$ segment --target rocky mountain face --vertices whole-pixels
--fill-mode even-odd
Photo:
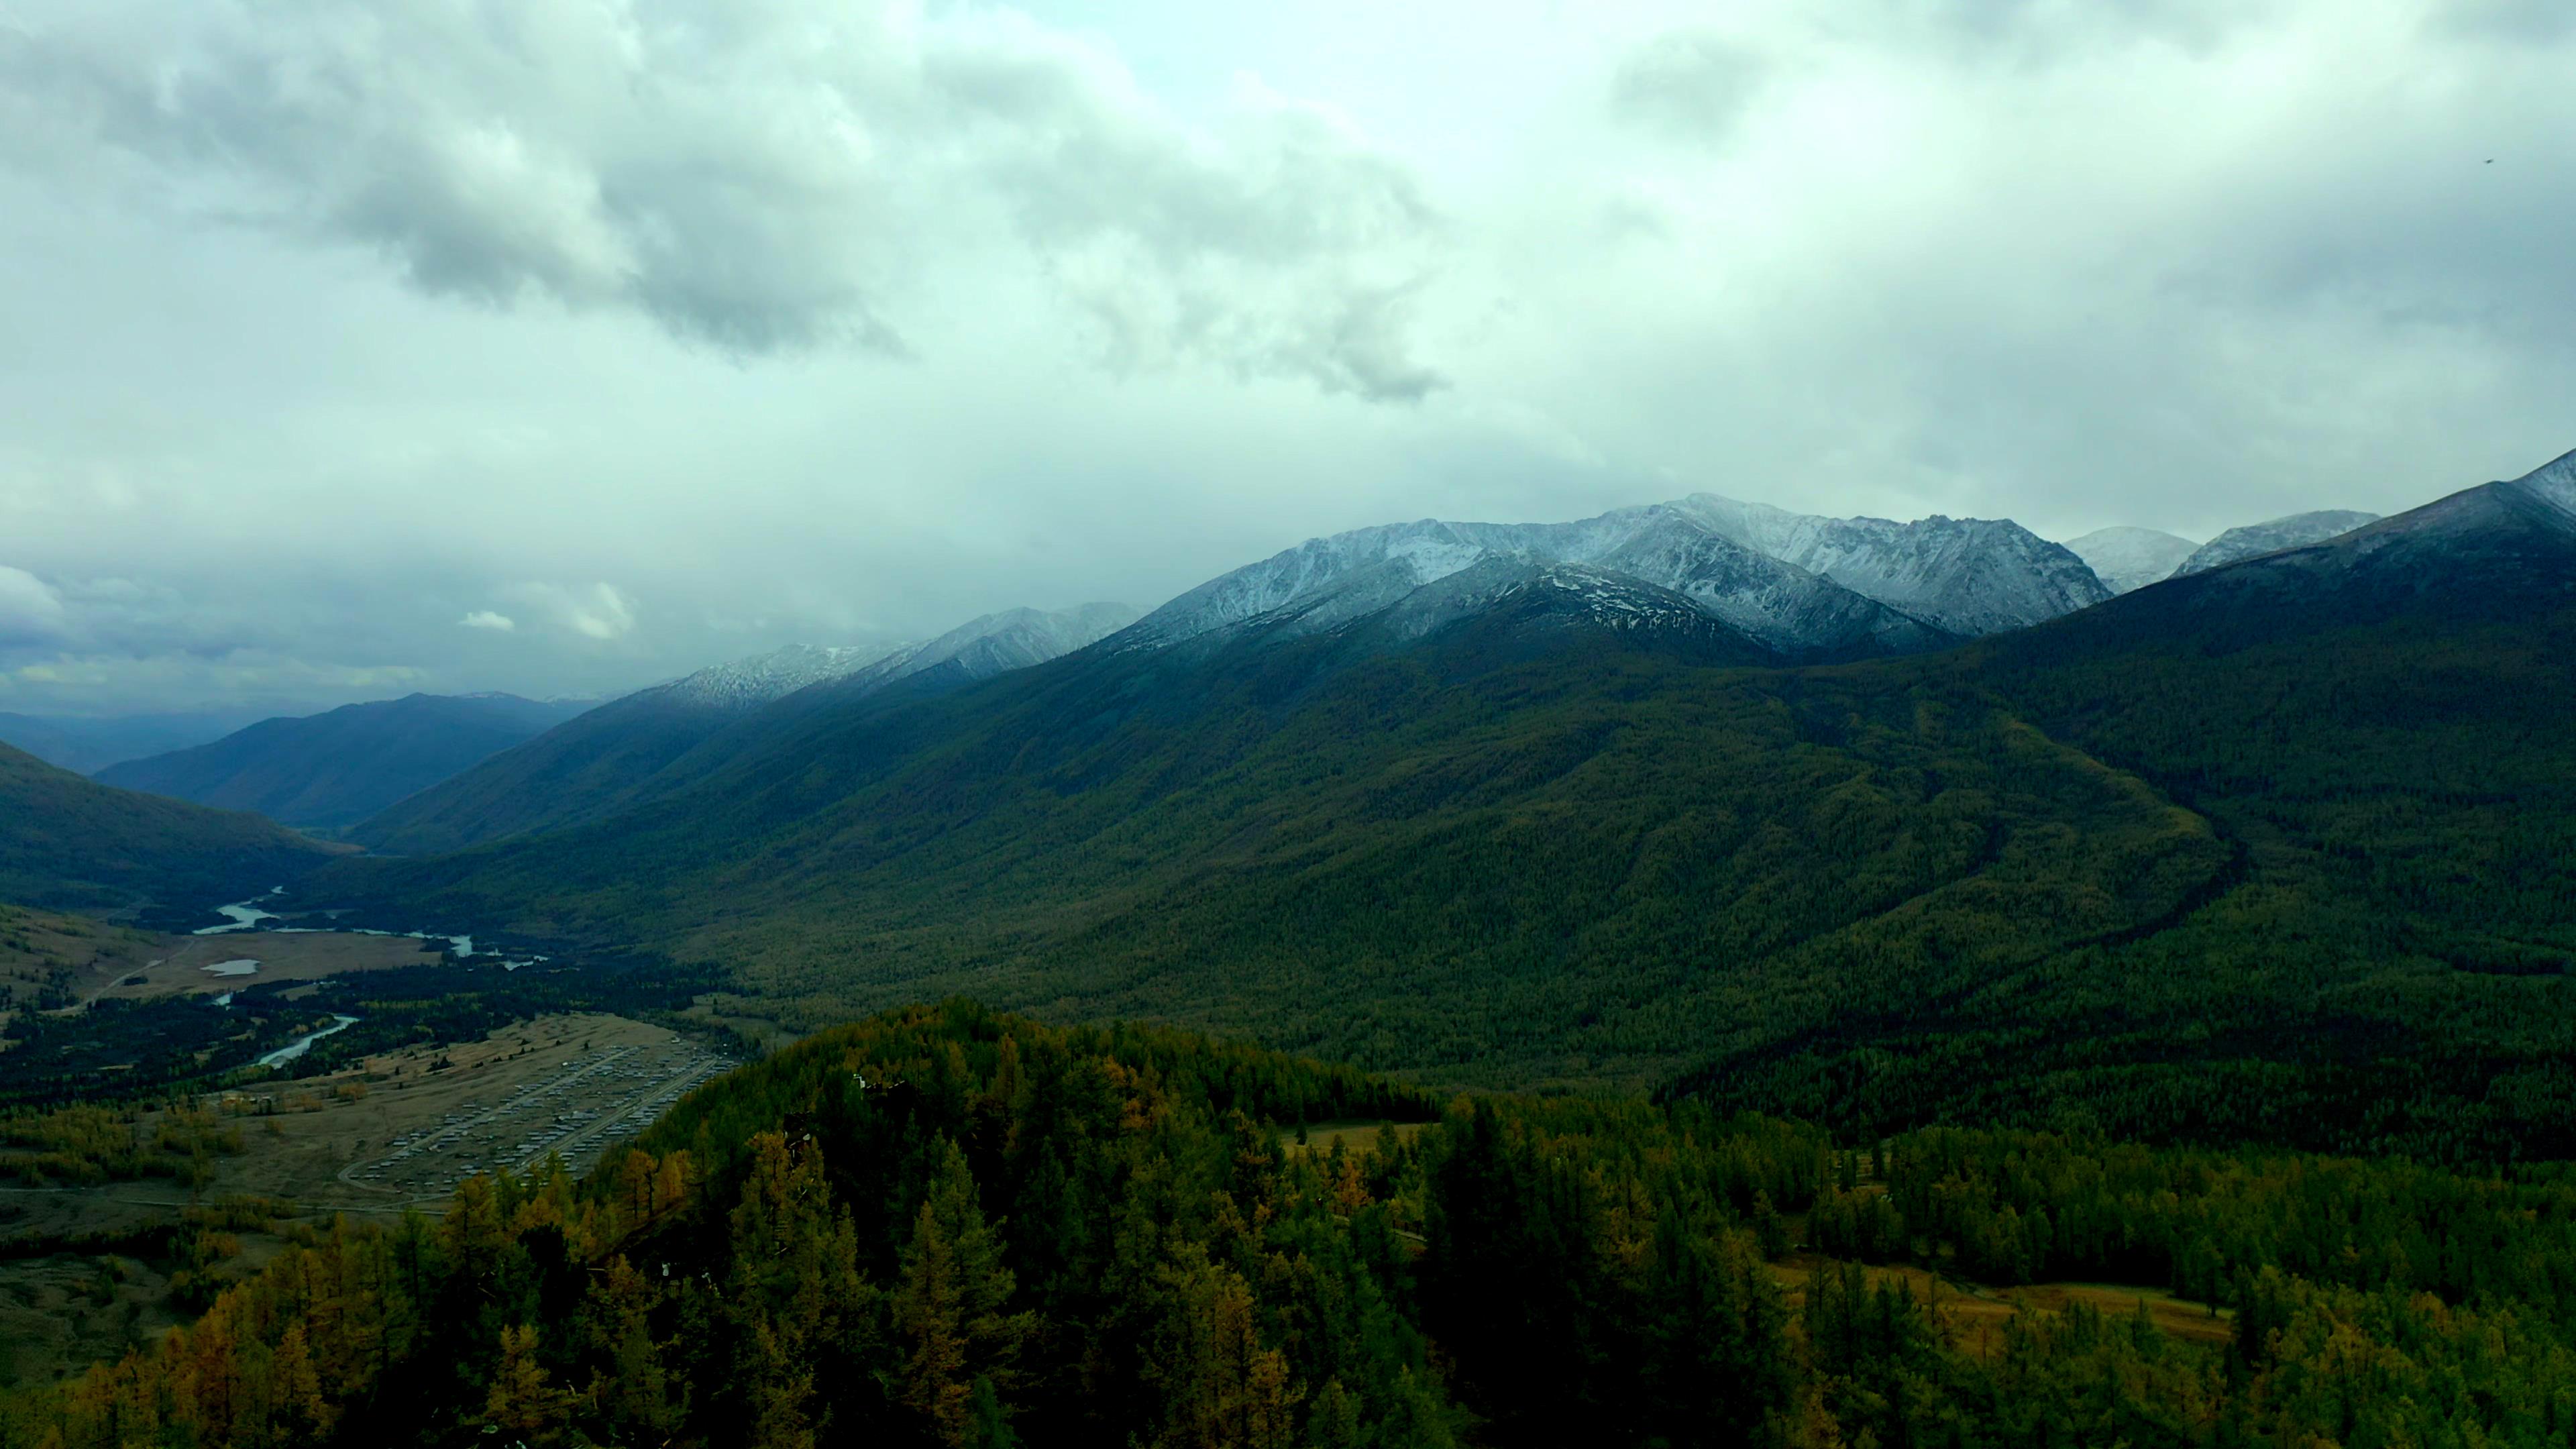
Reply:
[[[1938,515],[1908,523],[1872,518],[1827,519],[1700,493],[1672,505],[1699,523],[1747,547],[1832,580],[1839,585],[1960,635],[1981,635],[2030,626],[2103,601],[2113,595],[2083,560],[2064,546],[2043,540],[2011,520],[1954,519]]]
[[[2189,554],[2174,570],[2171,577],[2182,577],[2273,552],[2316,544],[2374,522],[2380,516],[2364,512],[2330,510],[2297,514],[2227,530]]]
[[[1608,571],[1675,594],[1784,661],[1810,661],[1917,652],[2050,619],[2112,596],[2080,557],[2008,521],[1932,519],[1902,524],[1876,519],[1825,519],[1703,494],[1562,524],[1493,524],[1428,520],[1366,528],[1311,541],[1210,581],[1157,610],[1116,642],[1119,648],[1162,647],[1288,609],[1315,624],[1357,616],[1488,559],[1511,559]]]
[[[2101,582],[2115,594],[2124,594],[2167,578],[2200,546],[2192,541],[2160,530],[2130,526],[2105,527],[2067,541],[2064,546],[2086,562]]]
[[[1499,561],[1566,566],[1621,576],[1639,586],[1666,591],[1782,660],[1848,659],[1942,647],[1957,640],[1950,631],[1725,537],[1675,504],[1621,510],[1568,524],[1501,525],[1430,520],[1369,528],[1313,540],[1210,581],[1159,608],[1111,643],[1121,649],[1164,647],[1277,615],[1294,614],[1308,631],[1361,617],[1478,565]]]

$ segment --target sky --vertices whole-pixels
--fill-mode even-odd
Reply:
[[[0,0],[0,711],[65,714],[334,703],[420,691],[603,695],[788,642],[891,643],[1013,605],[1152,604],[1309,536],[1410,517],[1558,520],[1702,490],[1818,513],[2011,517],[2055,539],[2122,522],[2191,536],[2314,507],[2396,511],[2576,449],[2576,7],[2559,0],[1752,0],[1723,6],[1562,3],[956,5],[824,0]]]

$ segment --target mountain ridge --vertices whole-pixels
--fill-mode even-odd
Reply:
[[[696,760],[747,720],[805,695],[846,701],[885,691],[930,691],[1001,673],[1085,644],[1132,621],[1135,611],[1119,604],[1090,604],[1056,613],[1022,608],[984,615],[935,638],[878,649],[796,645],[716,666],[603,704],[357,824],[348,835],[376,851],[421,855],[464,848],[486,840],[594,819],[652,795],[656,777],[674,771],[668,789],[706,768]]]
[[[88,913],[113,912],[148,903],[198,908],[251,895],[289,881],[343,852],[287,830],[264,818],[106,786],[0,744],[0,901]]]
[[[441,696],[417,693],[397,699],[349,705],[315,715],[266,719],[205,745],[111,766],[95,776],[103,783],[227,809],[250,810],[293,827],[332,830],[366,818],[572,716],[579,708],[500,694]]]

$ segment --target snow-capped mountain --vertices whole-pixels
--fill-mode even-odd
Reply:
[[[1019,608],[980,617],[912,650],[888,679],[907,676],[944,664],[954,664],[975,679],[1047,661],[1086,646],[1135,622],[1140,613],[1126,604],[1101,602],[1056,612]]]
[[[1508,525],[1427,520],[1366,528],[1311,541],[1210,581],[1176,598],[1111,642],[1119,649],[1165,647],[1255,621],[1308,633],[1375,613],[1433,584],[1488,562],[1584,566],[1669,592],[1774,654],[1792,658],[1846,658],[1933,648],[1955,641],[1946,631],[1812,573],[1725,538],[1675,505],[1662,504],[1622,510],[1567,524]]]
[[[686,704],[728,711],[744,711],[822,682],[843,678],[891,658],[920,649],[918,642],[887,646],[821,646],[793,644],[769,652],[715,665],[642,692],[673,704]]]
[[[2113,526],[2096,530],[2065,542],[2065,547],[2082,559],[2114,594],[2123,594],[2167,578],[2200,546],[2196,542],[2159,530],[2130,526]]]
[[[971,679],[1040,663],[1085,646],[1135,621],[1138,611],[1119,603],[1090,603],[1063,612],[1018,608],[982,616],[932,639],[885,646],[820,646],[799,644],[717,665],[643,692],[669,703],[744,712],[823,682],[849,681],[853,687],[875,688],[952,662]]]
[[[1118,648],[1162,647],[1289,610],[1309,629],[1361,616],[1489,558],[1604,569],[1674,593],[1774,653],[1791,659],[1845,658],[1937,648],[1963,637],[2028,626],[2112,597],[2081,557],[2008,521],[1931,518],[1914,523],[1813,517],[1701,494],[1562,524],[1498,524],[1425,520],[1360,529],[1310,541],[1199,586],[1154,612],[1114,642]]]
[[[1958,634],[1979,635],[2026,627],[2108,599],[2113,594],[2078,555],[2007,520],[1954,519],[1939,515],[1908,523],[1866,517],[1840,519],[1805,515],[1702,493],[1671,505],[1721,535]]]
[[[2191,553],[2175,569],[2170,577],[2181,577],[2261,555],[2318,543],[2379,520],[2379,515],[2364,512],[2331,510],[2297,514],[2229,529]]]

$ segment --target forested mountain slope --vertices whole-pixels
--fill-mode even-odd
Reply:
[[[1946,655],[1806,670],[1759,669],[1715,635],[1619,625],[1643,602],[1530,612],[1580,591],[1423,594],[1317,630],[1292,614],[1261,615],[1178,648],[1094,651],[941,698],[817,712],[669,799],[586,828],[435,861],[334,870],[348,896],[526,934],[634,940],[734,971],[764,1009],[803,1022],[956,989],[1075,1015],[1138,1014],[1259,1031],[1268,1041],[1452,1082],[1638,1084],[1699,1064],[1698,1087],[1757,1105],[1862,1122],[2097,1119],[2134,1130],[2500,1155],[2576,1149],[2563,1063],[2576,1042],[2565,860],[2576,831],[2576,521],[2549,473],[2468,492],[2340,540],[2149,588],[2043,628]]]
[[[1477,612],[1396,647],[1364,627],[1278,638],[1268,629],[1189,649],[1071,660],[934,701],[821,717],[682,796],[583,830],[343,876],[351,893],[531,934],[642,934],[685,956],[731,961],[802,1021],[965,984],[1001,998],[1255,1027],[1273,1039],[1378,1063],[1492,1081],[1648,1081],[1729,1032],[1752,1036],[1832,1010],[1842,961],[1875,957],[1935,928],[1974,942],[1968,957],[2030,955],[2165,916],[2227,868],[2230,852],[2201,822],[1971,695],[1859,669],[1802,676],[1745,670],[1717,637],[1507,611]]]
[[[0,744],[0,901],[95,912],[150,902],[183,903],[197,907],[254,894],[300,875],[336,852],[262,818],[104,786]]]
[[[438,696],[415,694],[399,699],[351,705],[309,717],[268,719],[205,745],[115,765],[96,776],[103,783],[232,810],[251,810],[290,826],[327,829],[349,825],[570,718],[587,706],[542,702],[505,695]]]
[[[1310,1449],[1924,1445],[2473,1445],[2555,1449],[2576,1412],[2576,1188],[2555,1170],[2500,1177],[2314,1157],[2144,1149],[2092,1139],[1937,1130],[1855,1145],[1801,1125],[1639,1103],[1460,1097],[1438,1116],[1404,1089],[1333,1068],[1158,1030],[1055,1030],[954,1002],[836,1028],[698,1091],[592,1178],[470,1179],[439,1220],[339,1221],[216,1301],[203,1319],[69,1386],[0,1397],[0,1445],[92,1449],[144,1444],[844,1446],[1306,1446]],[[1358,1147],[1300,1148],[1308,1122],[1394,1119]]]
[[[812,694],[809,704],[850,703],[884,693],[922,696],[1057,657],[1134,622],[1135,611],[1119,604],[1091,604],[1060,612],[1019,609],[979,617],[935,639],[875,649],[796,646],[724,664],[612,701],[359,824],[349,836],[381,852],[425,854],[592,820],[670,792],[764,733],[767,712],[793,717],[785,702]]]

